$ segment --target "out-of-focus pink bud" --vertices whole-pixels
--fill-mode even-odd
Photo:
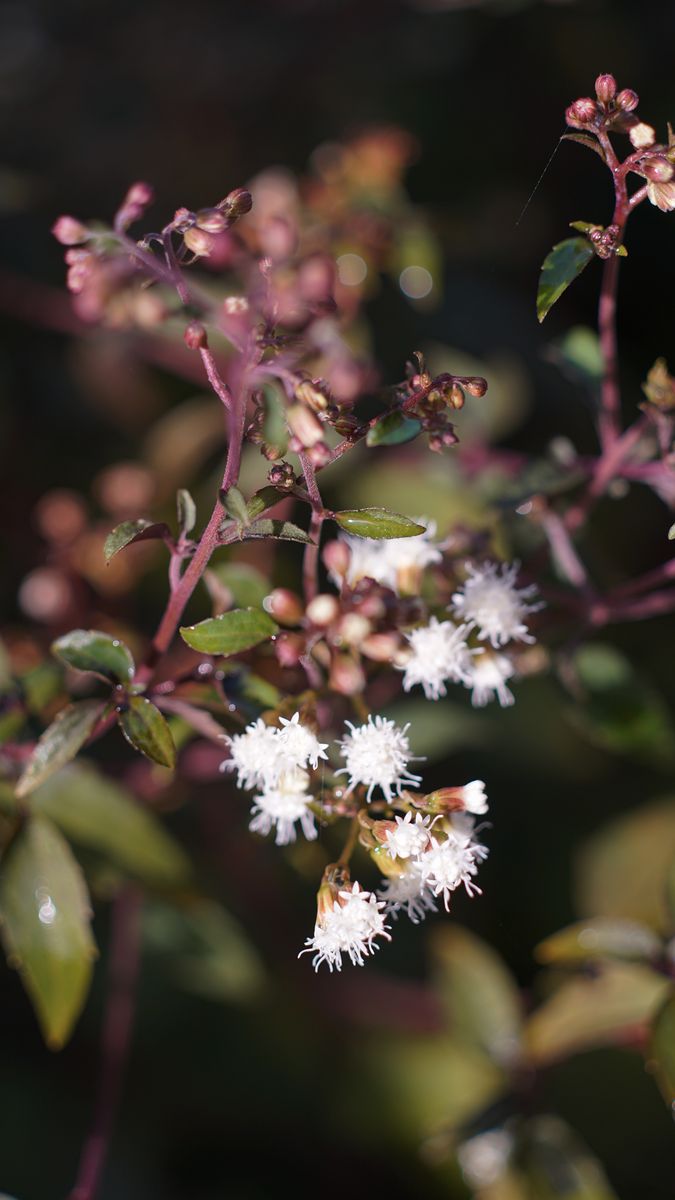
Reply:
[[[371,623],[362,613],[352,612],[344,615],[338,626],[337,634],[341,641],[350,646],[358,647],[368,635],[371,631]]]
[[[197,257],[206,257],[210,254],[214,244],[214,240],[213,235],[195,226],[186,230],[183,235],[184,242],[187,248]]]
[[[250,192],[243,188],[237,188],[230,192],[217,206],[229,219],[231,223],[251,210],[253,202]]]
[[[623,89],[616,97],[616,103],[618,108],[625,112],[631,112],[635,110],[639,103],[639,97],[637,93],[631,89]]]
[[[298,625],[302,620],[304,612],[302,602],[297,594],[286,588],[276,588],[266,596],[263,602],[263,607],[275,620],[284,625]]]
[[[307,607],[306,611],[307,619],[313,624],[320,627],[326,627],[336,620],[339,614],[340,608],[336,597],[330,594],[319,594],[311,600]]]
[[[298,440],[303,448],[307,448],[315,445],[323,439],[323,427],[314,414],[306,405],[297,402],[289,407],[286,414],[289,427],[292,433]]]
[[[366,657],[377,662],[392,662],[400,647],[400,636],[394,631],[374,633],[364,639],[359,647],[362,654]]]
[[[612,74],[601,74],[596,78],[595,85],[596,94],[598,101],[604,104],[610,103],[614,98],[616,94],[616,80]]]
[[[640,165],[645,177],[654,182],[667,182],[673,178],[674,170],[673,166],[666,158],[658,157],[643,159]]]
[[[305,640],[301,635],[290,633],[283,633],[276,638],[274,644],[277,660],[282,667],[290,668],[298,665],[305,651]]]
[[[228,222],[224,213],[219,208],[207,208],[198,211],[196,214],[196,223],[199,228],[210,233],[218,233],[222,232],[227,228]]]
[[[335,539],[327,543],[324,548],[322,555],[324,564],[329,571],[340,579],[347,573],[351,556],[348,545],[343,540]]]
[[[598,108],[596,102],[588,97],[584,97],[577,100],[567,109],[566,116],[568,123],[580,127],[584,127],[594,121],[598,114]]]
[[[206,348],[208,344],[207,333],[203,325],[200,322],[194,321],[189,323],[184,332],[184,340],[187,347],[192,350]]]
[[[87,241],[90,236],[89,230],[80,222],[71,216],[62,215],[55,221],[51,231],[53,235],[60,244],[67,246],[72,246],[81,244]]]
[[[366,682],[364,672],[360,664],[348,654],[336,654],[332,662],[329,681],[332,688],[343,695],[354,695],[362,691]]]
[[[154,199],[154,190],[148,183],[140,181],[131,185],[127,193],[123,202],[123,207],[133,206],[143,208],[152,203]]]

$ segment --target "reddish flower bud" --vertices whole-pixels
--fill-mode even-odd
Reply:
[[[328,570],[339,578],[343,577],[346,573],[349,565],[351,555],[348,545],[343,540],[335,539],[327,543],[324,548],[322,556],[324,564]]]
[[[274,645],[277,659],[280,665],[288,668],[296,666],[299,662],[305,651],[305,640],[300,634],[290,633],[283,633],[276,638]]]
[[[229,219],[231,223],[251,210],[253,202],[251,194],[246,189],[238,188],[229,193],[217,206]]]
[[[646,178],[654,182],[667,182],[673,178],[674,169],[671,163],[665,157],[655,157],[642,160],[641,164],[641,168]]]
[[[599,102],[606,104],[610,103],[614,98],[616,94],[616,80],[612,74],[601,74],[596,78],[595,85],[596,94]]]
[[[199,210],[196,214],[196,223],[199,228],[210,233],[218,233],[224,231],[227,227],[227,219],[223,212],[217,208],[206,208]]]
[[[184,334],[184,340],[187,347],[192,350],[202,349],[207,347],[208,343],[206,330],[202,324],[196,321],[192,321],[186,328]]]
[[[473,377],[466,382],[465,387],[471,396],[480,398],[485,395],[488,386],[486,380],[481,377]]]
[[[639,103],[639,97],[636,92],[631,89],[623,89],[616,97],[616,103],[618,108],[625,112],[631,112],[635,110]]]
[[[291,405],[287,411],[287,421],[292,433],[298,440],[303,448],[311,447],[323,440],[323,427],[311,410],[304,404],[297,403]]]
[[[70,216],[63,215],[58,218],[52,227],[51,231],[53,235],[60,244],[67,246],[72,246],[80,244],[88,240],[90,235],[88,230],[81,222]]]
[[[364,689],[366,681],[364,672],[359,663],[347,654],[337,654],[333,660],[329,678],[330,686],[336,691],[344,695],[354,695],[359,693]]]
[[[263,600],[263,608],[277,621],[285,625],[298,625],[302,620],[304,611],[302,603],[298,595],[287,588],[276,588]]]
[[[123,207],[127,207],[132,206],[142,208],[153,202],[154,198],[154,190],[147,182],[135,182],[129,189],[123,202]]]
[[[193,227],[186,230],[183,235],[185,245],[196,257],[206,257],[210,254],[214,244],[213,235],[197,227]]]
[[[589,97],[585,97],[577,100],[573,103],[567,111],[566,117],[572,116],[573,120],[567,122],[582,127],[594,121],[598,113],[597,103]]]

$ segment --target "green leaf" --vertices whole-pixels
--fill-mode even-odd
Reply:
[[[313,541],[306,532],[292,522],[269,519],[262,519],[252,523],[242,534],[242,540],[250,540],[264,538],[272,538],[278,540],[286,540],[307,544]]]
[[[83,876],[66,841],[51,823],[43,818],[33,818],[22,829],[3,860],[0,882],[0,911],[2,915],[2,936],[10,966],[17,967],[35,1010],[47,1044],[51,1049],[60,1049],[68,1039],[88,993],[96,949],[90,930],[90,902]]]
[[[126,707],[117,715],[118,723],[127,741],[135,748],[151,760],[164,767],[174,768],[176,763],[176,751],[170,729],[164,716],[154,704],[144,696],[130,696]]]
[[[79,629],[72,631],[53,642],[51,649],[53,654],[69,666],[79,671],[94,673],[106,681],[128,685],[133,678],[135,666],[133,658],[127,646],[120,640],[100,631]]]
[[[239,489],[235,487],[231,487],[227,492],[221,490],[220,497],[221,503],[230,517],[245,528],[250,522],[249,514],[246,501]]]
[[[106,707],[105,701],[89,699],[76,702],[63,708],[52,723],[44,732],[37,743],[16,787],[16,796],[22,799],[73,758],[84,744]]]
[[[284,494],[274,487],[270,485],[259,489],[249,500],[247,506],[248,517],[253,521],[265,511],[279,503],[284,498]]]
[[[164,957],[171,975],[184,990],[215,1001],[247,1002],[261,995],[265,979],[262,963],[238,922],[217,903],[201,899],[188,899],[180,908],[157,902],[144,906],[144,936],[149,948]]]
[[[210,574],[231,593],[232,600],[237,607],[261,607],[264,599],[270,590],[269,582],[258,569],[246,563],[234,562],[216,564],[208,569]]]
[[[581,233],[587,234],[595,230],[602,229],[603,227],[594,223],[579,220],[577,221],[570,222],[570,227]]]
[[[669,989],[668,981],[649,968],[641,964],[612,961],[605,961],[595,976],[574,978],[566,981],[540,1005],[527,1022],[525,1030],[525,1045],[531,1061],[539,1066],[565,1058],[578,1052],[617,1041],[648,1023]]]
[[[376,423],[369,431],[366,437],[366,444],[370,447],[404,444],[414,439],[421,431],[421,423],[416,419],[408,417],[399,410],[394,410]]]
[[[176,498],[178,524],[181,532],[185,535],[189,534],[194,528],[196,521],[197,514],[195,502],[191,494],[188,490],[182,488],[177,491]]]
[[[76,845],[99,854],[116,867],[145,883],[169,888],[184,883],[190,873],[190,863],[181,848],[156,817],[138,803],[127,789],[103,774],[90,762],[78,762],[68,766],[35,791],[31,799],[31,813],[49,818]],[[11,790],[0,792],[0,808],[11,815],[18,813],[18,806]]]
[[[484,1049],[496,1062],[505,1067],[512,1066],[519,1056],[522,1015],[520,997],[515,981],[500,958],[489,946],[467,930],[457,925],[438,927],[432,935],[432,981],[447,1014],[451,1030],[465,1044],[475,1044]]]
[[[284,392],[277,383],[269,382],[262,387],[263,396],[264,416],[262,431],[265,444],[276,449],[278,459],[285,454],[288,446],[289,434],[286,419],[286,408]]]
[[[425,532],[425,527],[405,516],[380,507],[369,507],[364,509],[346,510],[334,513],[334,518],[343,530],[350,534],[370,539],[392,539],[419,535]]]
[[[108,563],[117,553],[128,545],[141,541],[157,539],[171,539],[171,532],[167,524],[154,522],[142,518],[124,522],[115,527],[107,536],[104,545],[104,557]]]
[[[657,957],[661,953],[662,942],[652,929],[636,921],[607,917],[599,917],[570,925],[542,941],[536,948],[535,953],[539,961],[546,964],[569,964],[596,960],[604,957],[633,960],[646,960]]]
[[[633,919],[659,930],[669,930],[672,922],[667,909],[667,883],[675,852],[675,800],[669,799],[640,807],[610,823],[591,839],[582,850],[576,865],[576,897],[578,909],[583,915]]]
[[[571,283],[583,270],[594,256],[594,251],[586,238],[571,238],[558,243],[547,256],[543,263],[540,275],[537,296],[537,313],[540,324],[551,308]]]
[[[670,1109],[675,1104],[675,993],[671,992],[670,996],[657,1014],[652,1030],[650,1045],[650,1058],[649,1067],[653,1066],[659,1086]]]
[[[256,608],[234,609],[215,618],[208,619],[190,627],[181,627],[180,632],[183,639],[191,648],[207,654],[229,656],[251,648],[269,638],[278,631],[278,627],[264,610]]]
[[[521,1134],[522,1142],[520,1156],[527,1181],[527,1196],[534,1200],[619,1200],[611,1187],[600,1163],[569,1127],[557,1117],[546,1115],[529,1120]]]
[[[547,356],[569,374],[594,389],[602,378],[604,367],[598,334],[595,330],[585,326],[574,326],[560,338],[555,340],[548,348]]]

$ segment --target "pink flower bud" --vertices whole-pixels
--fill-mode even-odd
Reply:
[[[210,254],[214,244],[213,235],[197,227],[193,227],[186,230],[183,235],[185,245],[196,257],[206,257]]]
[[[287,588],[276,588],[263,600],[263,607],[275,620],[284,625],[298,625],[303,620],[303,605],[298,595]]]
[[[618,108],[625,112],[631,112],[635,110],[639,103],[639,97],[636,92],[631,89],[624,89],[616,96],[616,103]]]
[[[207,347],[208,343],[206,330],[202,324],[196,321],[192,321],[186,328],[184,334],[184,340],[187,347],[192,350],[202,349]]]
[[[597,103],[590,98],[585,97],[577,100],[568,108],[566,115],[569,124],[575,125],[577,127],[583,127],[593,122],[598,113]]]
[[[223,212],[217,208],[206,208],[199,210],[196,214],[196,223],[199,228],[210,233],[218,233],[224,231],[227,227],[227,219]]]
[[[466,382],[465,387],[471,396],[480,398],[485,395],[488,386],[486,380],[481,377],[473,377]]]
[[[616,80],[612,74],[601,74],[596,78],[595,85],[597,100],[603,104],[609,104],[614,98],[616,94]]]
[[[306,614],[309,621],[313,624],[320,627],[325,627],[331,624],[338,617],[340,609],[336,597],[330,594],[319,594],[311,600],[307,607]]]
[[[339,578],[342,578],[346,573],[348,569],[351,555],[348,545],[343,540],[335,539],[327,543],[324,548],[322,556],[324,564],[329,571]]]
[[[360,646],[360,652],[369,659],[378,662],[392,662],[400,647],[400,635],[394,631],[372,634],[364,639]]]
[[[296,666],[299,662],[305,651],[305,640],[300,634],[284,633],[277,637],[274,644],[277,660],[282,667],[290,668]]]
[[[314,414],[306,405],[298,403],[291,405],[287,411],[287,421],[292,434],[297,438],[302,447],[306,448],[314,446],[323,439],[323,427]]]
[[[673,166],[665,157],[655,157],[642,160],[640,166],[646,178],[654,182],[667,182],[673,178],[674,170]]]
[[[336,654],[331,667],[329,682],[332,689],[344,695],[354,695],[360,693],[365,686],[365,675],[359,663],[347,654]]]
[[[152,203],[154,199],[154,190],[150,185],[144,182],[135,182],[129,189],[123,203],[123,207],[132,206],[142,208]]]
[[[88,240],[90,235],[88,230],[83,224],[72,217],[64,215],[58,218],[52,227],[51,231],[53,235],[60,244],[67,246],[72,246],[80,244]]]
[[[253,202],[251,194],[246,189],[238,188],[229,193],[227,197],[219,203],[217,207],[222,210],[231,222],[236,220],[251,210]]]

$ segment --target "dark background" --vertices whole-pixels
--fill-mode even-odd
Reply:
[[[423,337],[444,341],[480,357],[507,350],[526,371],[535,403],[516,443],[527,449],[562,431],[593,447],[588,411],[542,355],[546,343],[570,324],[593,324],[597,279],[583,278],[540,331],[534,315],[534,293],[540,260],[573,219],[610,220],[610,190],[599,160],[563,142],[519,225],[515,223],[561,133],[566,104],[591,91],[596,73],[609,70],[642,96],[641,114],[660,130],[675,113],[673,71],[675,5],[611,0],[571,3],[255,2],[33,3],[4,3],[0,16],[1,223],[3,338],[0,354],[0,432],[4,459],[0,503],[7,617],[20,619],[11,597],[42,551],[29,517],[37,498],[51,485],[87,490],[94,473],[111,460],[134,457],[133,433],[85,402],[82,379],[70,375],[68,338],[55,331],[26,283],[62,285],[62,254],[48,230],[58,212],[109,216],[131,181],[148,178],[156,187],[159,211],[209,204],[271,163],[303,171],[314,147],[376,122],[397,123],[414,133],[421,149],[407,184],[442,239],[448,283],[442,308],[423,316],[385,288],[371,306],[376,343],[387,377],[401,377],[401,357]],[[357,1036],[376,1022],[377,971],[395,972],[414,1000],[425,969],[424,936],[403,928],[385,966],[315,984],[293,957],[307,923],[308,886],[267,846],[252,845],[242,816],[205,868],[260,949],[270,972],[269,996],[256,1007],[224,1006],[182,994],[150,960],[145,969],[131,1072],[102,1200],[255,1200],[291,1183],[298,1195],[444,1195],[448,1189],[388,1135],[366,1137],[348,1120],[350,1089],[358,1089]],[[452,758],[455,777],[485,775],[497,800],[483,900],[457,914],[501,950],[527,990],[534,981],[534,943],[573,917],[569,880],[572,849],[608,816],[668,790],[668,778],[640,762],[609,759],[563,732],[553,683],[524,685],[515,711],[498,719],[484,757],[474,748]],[[45,1052],[17,979],[3,971],[0,1185],[20,1200],[58,1200],[68,1193],[95,1086],[102,979],[71,1045],[57,1058]],[[672,1195],[672,1124],[638,1056],[606,1051],[584,1056],[553,1073],[540,1101],[564,1114],[602,1159],[621,1200],[665,1200]],[[653,358],[671,351],[675,222],[647,205],[634,222],[622,271],[620,330],[627,407]],[[664,511],[656,500],[642,495],[599,524],[621,544],[626,570],[648,568],[662,554]],[[660,621],[618,632],[624,646],[666,691],[670,690],[672,625]],[[105,947],[105,910],[96,930]],[[181,831],[196,837],[187,817]]]

